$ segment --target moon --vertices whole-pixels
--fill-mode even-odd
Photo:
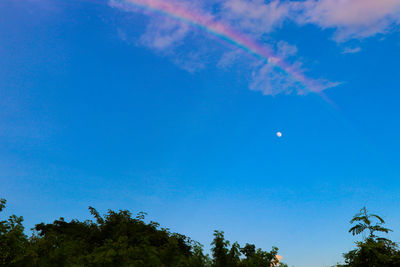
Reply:
[[[280,138],[282,137],[282,134],[279,130],[276,134],[277,137]]]

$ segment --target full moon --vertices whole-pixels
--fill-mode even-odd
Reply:
[[[278,131],[276,134],[278,138],[281,138],[282,137],[282,133]]]

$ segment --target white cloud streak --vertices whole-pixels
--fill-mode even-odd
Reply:
[[[361,47],[345,47],[342,52],[342,54],[352,54],[360,52],[362,50]]]

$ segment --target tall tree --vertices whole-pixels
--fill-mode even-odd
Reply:
[[[349,232],[353,234],[353,235],[357,235],[362,233],[366,230],[370,231],[369,232],[369,238],[375,239],[376,238],[380,238],[375,235],[375,232],[380,232],[387,233],[393,230],[386,228],[382,226],[385,222],[381,217],[375,214],[369,214],[365,206],[351,219],[350,224],[356,223],[356,225],[355,225],[349,229]],[[374,224],[373,220],[377,221]]]
[[[223,231],[219,231],[215,230],[214,233],[214,238],[211,244],[212,246],[211,251],[212,249],[213,262],[215,267],[226,267],[228,263],[228,251],[229,241],[225,240],[224,233]]]
[[[228,254],[228,264],[227,266],[231,267],[235,267],[239,265],[240,263],[240,254],[241,256],[240,249],[240,245],[236,242],[234,242],[231,247]]]
[[[354,235],[358,235],[364,233],[364,231],[368,231],[368,235],[361,241],[355,241],[356,249],[350,251],[344,254],[345,261],[345,265],[339,265],[337,266],[360,267],[396,267],[400,266],[400,253],[398,249],[397,244],[386,238],[377,235],[377,233],[388,233],[392,230],[382,226],[385,222],[381,217],[375,214],[370,214],[364,206],[360,211],[360,212],[353,216],[350,222],[352,224],[356,223],[348,231]]]

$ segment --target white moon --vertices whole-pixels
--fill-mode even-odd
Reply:
[[[278,131],[276,134],[278,138],[281,138],[282,137],[282,133]]]

